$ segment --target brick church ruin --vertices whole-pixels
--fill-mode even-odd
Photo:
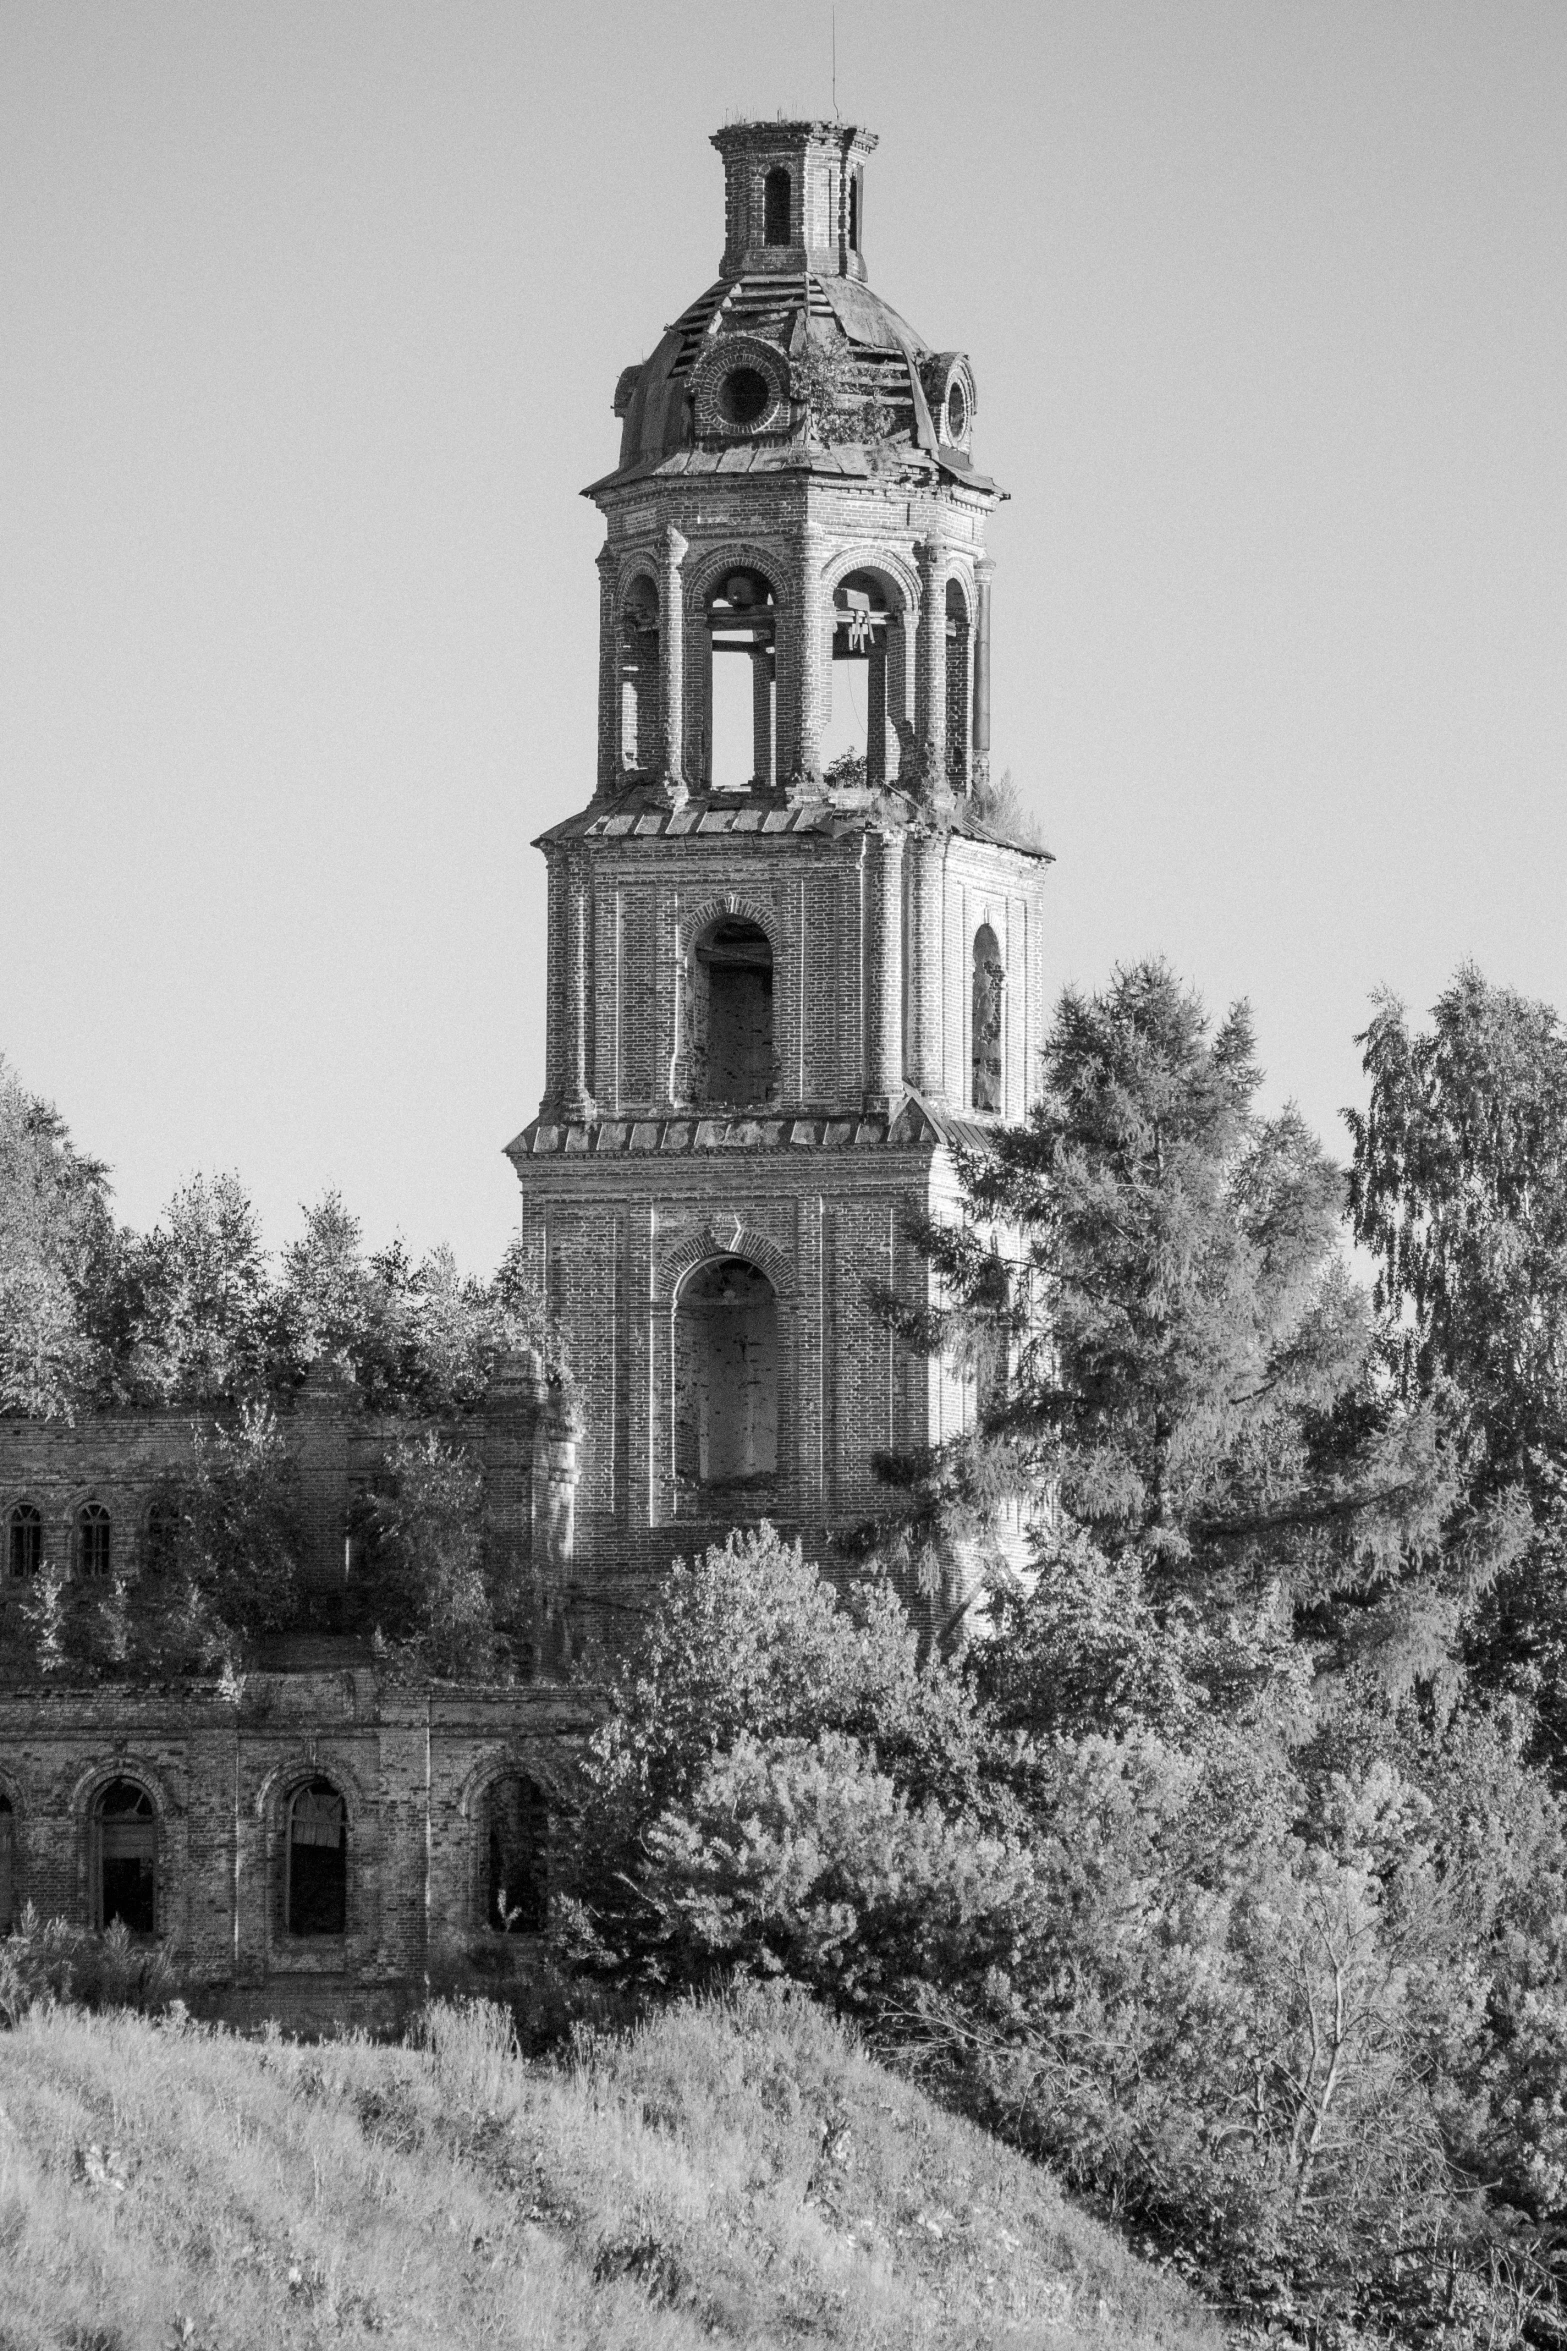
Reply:
[[[499,1379],[461,1438],[483,1462],[491,1521],[527,1565],[539,1610],[533,1679],[508,1687],[391,1688],[354,1644],[316,1638],[239,1688],[9,1685],[0,1691],[0,1923],[21,1905],[164,1938],[223,2013],[296,2019],[397,2008],[442,1961],[519,1963],[546,1907],[560,1792],[594,1697],[565,1667],[614,1643],[666,1563],[765,1516],[830,1566],[835,1540],[877,1509],[876,1457],[941,1441],[974,1413],[972,1380],[897,1343],[869,1296],[875,1286],[917,1302],[929,1278],[908,1221],[956,1209],[953,1149],[1022,1114],[1043,1027],[1044,857],[988,824],[991,570],[983,533],[1000,493],[972,456],[976,387],[963,353],[931,350],[869,286],[862,248],[869,133],[827,122],[772,122],[719,131],[726,197],[720,275],[614,389],[620,461],[588,491],[600,510],[597,770],[588,805],[541,836],[549,877],[546,1095],[509,1150],[521,1187],[523,1233],[576,1383],[571,1416],[526,1361]],[[0,1421],[0,1505],[7,1545],[3,1626],[44,1557],[82,1576],[137,1570],[156,1471],[191,1445],[190,1415],[125,1412],[66,1426]],[[394,1435],[321,1366],[288,1418],[314,1533],[313,1578],[342,1581],[349,1507]],[[495,1894],[503,1883],[522,1898],[504,1936]]]

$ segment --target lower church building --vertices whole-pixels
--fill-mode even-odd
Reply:
[[[718,279],[615,386],[619,464],[588,491],[602,514],[596,779],[588,805],[541,836],[549,874],[546,1094],[513,1144],[526,1246],[574,1382],[569,1412],[530,1362],[513,1366],[457,1435],[483,1466],[488,1512],[535,1595],[529,1674],[508,1687],[396,1686],[351,1639],[317,1632],[233,1686],[40,1685],[0,1670],[0,1928],[21,1906],[164,1941],[216,2012],[297,2022],[398,2012],[436,1975],[524,1968],[568,1859],[571,1759],[596,1710],[584,1662],[613,1651],[671,1561],[766,1517],[831,1570],[837,1544],[878,1511],[878,1459],[939,1444],[973,1419],[973,1379],[900,1343],[876,1301],[924,1302],[930,1277],[913,1226],[958,1212],[958,1154],[1025,1114],[1044,1025],[1046,853],[1007,836],[990,772],[990,514],[1002,494],[973,458],[977,389],[965,354],[932,349],[869,288],[861,238],[870,133],[837,123],[777,121],[724,128],[725,242]],[[0,1420],[1,1642],[45,1559],[82,1578],[137,1571],[158,1471],[191,1445],[190,1415],[121,1413],[66,1427]],[[393,1439],[322,1366],[286,1418],[311,1528],[310,1580],[325,1594],[352,1572],[352,1505]]]

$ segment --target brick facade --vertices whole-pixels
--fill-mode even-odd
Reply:
[[[973,462],[974,381],[963,353],[932,351],[869,287],[862,243],[870,134],[830,123],[727,127],[721,275],[615,389],[621,460],[590,492],[607,524],[599,568],[598,754],[591,799],[539,842],[549,867],[546,1091],[536,1119],[512,1142],[525,1235],[581,1398],[570,1418],[530,1362],[512,1367],[459,1435],[481,1458],[495,1532],[533,1579],[536,1678],[511,1690],[392,1687],[349,1642],[296,1642],[238,1688],[29,1687],[19,1668],[17,1579],[0,1590],[0,1910],[26,1901],[92,1925],[120,1892],[229,2015],[393,2014],[436,1970],[526,1971],[531,1936],[491,1932],[497,1900],[535,1927],[564,1827],[571,1749],[593,1718],[592,1690],[551,1677],[632,1622],[666,1562],[765,1514],[832,1566],[835,1540],[876,1510],[876,1455],[940,1442],[973,1414],[972,1383],[893,1339],[871,1293],[922,1300],[929,1277],[910,1220],[957,1213],[956,1150],[1025,1111],[1042,1033],[1046,854],[1005,840],[987,822],[992,574],[983,533],[1000,491]],[[0,1422],[0,1514],[37,1509],[44,1561],[75,1573],[83,1509],[108,1509],[116,1564],[135,1577],[158,1471],[190,1454],[189,1416],[124,1412],[66,1428]],[[348,1506],[397,1433],[321,1372],[287,1420],[309,1508],[311,1581],[341,1585]],[[750,775],[719,775],[714,667],[749,662]],[[823,766],[834,677],[845,662],[864,678],[865,742],[857,763]],[[300,1933],[296,1890],[310,1879],[331,1929]]]

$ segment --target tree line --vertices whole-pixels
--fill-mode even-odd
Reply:
[[[55,1560],[19,1596],[23,1638],[0,1668],[81,1677],[184,1673],[239,1677],[271,1635],[321,1621],[372,1638],[387,1672],[503,1677],[517,1671],[526,1637],[512,1571],[489,1540],[481,1475],[460,1434],[501,1364],[534,1347],[558,1382],[563,1368],[518,1242],[487,1281],[463,1275],[445,1246],[415,1261],[400,1240],[372,1251],[358,1221],[335,1192],[303,1212],[303,1232],[273,1259],[254,1206],[237,1175],[197,1176],[181,1186],[149,1233],[115,1222],[107,1168],[78,1148],[54,1105],[29,1091],[0,1059],[0,1414],[66,1421],[121,1407],[169,1407],[191,1416],[192,1458],[162,1471],[150,1501],[148,1555],[133,1588],[122,1569],[100,1588],[69,1579]],[[378,1489],[358,1503],[352,1533],[374,1572],[329,1601],[307,1589],[299,1570],[306,1546],[295,1465],[279,1414],[317,1364],[336,1367],[366,1410],[400,1420]]]

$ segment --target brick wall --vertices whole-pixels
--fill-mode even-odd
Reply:
[[[61,1689],[12,1693],[0,1709],[0,1792],[13,1807],[16,1902],[87,1925],[96,1924],[95,1812],[105,1787],[122,1777],[147,1790],[155,1807],[157,1936],[188,1975],[193,1998],[210,2011],[243,2019],[268,2013],[315,2024],[401,2007],[422,1997],[428,1973],[494,1978],[528,1965],[527,1939],[493,1934],[485,1918],[484,1799],[499,1778],[526,1773],[547,1800],[545,1873],[559,1886],[571,1873],[570,1758],[596,1716],[596,1694],[576,1689],[390,1691],[364,1670],[250,1676],[234,1703],[198,1687],[127,1691]],[[304,1783],[328,1780],[346,1803],[347,1920],[342,1936],[291,1936],[283,1908],[288,1802]]]
[[[0,1682],[19,1669],[18,1626],[26,1588],[10,1571],[8,1532],[13,1509],[28,1503],[43,1517],[43,1564],[72,1577],[79,1571],[76,1536],[79,1513],[90,1502],[108,1508],[111,1525],[111,1573],[135,1579],[146,1563],[150,1508],[162,1474],[191,1464],[203,1431],[210,1436],[216,1417],[179,1410],[125,1410],[84,1416],[73,1424],[0,1418]],[[280,1412],[279,1425],[297,1466],[306,1537],[305,1580],[317,1590],[341,1589],[345,1574],[345,1545],[351,1501],[381,1473],[396,1441],[429,1425],[364,1413],[350,1384],[323,1366]],[[440,1429],[444,1438],[471,1451],[483,1468],[492,1533],[509,1565],[525,1569],[544,1546],[536,1541],[536,1491],[558,1418],[536,1361],[523,1360],[498,1372],[480,1410]]]

